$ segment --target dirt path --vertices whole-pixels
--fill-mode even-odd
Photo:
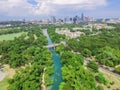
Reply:
[[[45,67],[43,72],[42,79],[41,90],[46,90],[45,81],[45,75],[46,67]]]
[[[2,81],[6,76],[6,74],[2,71],[0,69],[0,81]]]
[[[3,71],[6,75],[7,77],[12,78],[13,78],[13,77],[15,74],[15,69],[10,68],[10,66],[8,65],[3,65]]]
[[[120,88],[120,75],[113,73],[105,69],[101,68],[99,68],[99,71],[102,72],[106,79],[107,79],[111,82],[114,82],[115,84],[110,86],[110,88],[108,88],[105,86],[104,85],[104,90],[117,90],[115,89]]]

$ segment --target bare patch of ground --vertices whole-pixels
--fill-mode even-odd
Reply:
[[[7,90],[8,85],[9,87],[8,80],[10,78],[6,77],[0,82],[0,90]]]
[[[8,80],[10,79],[8,78],[13,78],[13,77],[15,73],[15,69],[10,68],[10,66],[8,65],[3,65],[0,71],[0,90],[7,90],[7,88],[9,85]]]
[[[103,70],[100,70],[100,72],[102,72],[105,78],[111,82],[114,82],[114,84],[109,86],[111,87],[109,89],[108,87],[103,85],[104,89],[105,90],[111,90],[120,89],[120,76],[118,75],[113,74]]]
[[[13,78],[13,77],[15,73],[15,69],[10,68],[10,66],[8,65],[3,65],[3,70],[8,78]]]
[[[44,71],[42,77],[42,79],[41,90],[46,90],[45,81],[44,79],[46,78],[44,78],[45,76],[46,67],[45,66]]]
[[[6,74],[2,71],[0,69],[0,81],[1,81],[5,78]]]

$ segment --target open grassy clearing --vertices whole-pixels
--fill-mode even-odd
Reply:
[[[104,89],[105,90],[113,90],[120,89],[120,76],[111,74],[112,73],[107,72],[103,70],[99,71],[102,72],[106,79],[110,81],[110,82],[114,82],[114,84],[109,86],[111,87],[109,89],[108,87],[103,85]]]
[[[8,85],[9,87],[8,80],[10,78],[6,77],[0,82],[0,90],[7,90]]]
[[[3,70],[6,74],[6,75],[8,78],[12,78],[13,77],[15,73],[15,69],[10,68],[10,66],[8,65],[3,65]]]
[[[16,37],[18,37],[22,34],[27,32],[20,32],[20,33],[8,34],[4,35],[0,35],[0,41],[7,40],[12,40]]]
[[[15,73],[15,69],[10,68],[9,65],[3,65],[3,72],[5,72],[6,76],[0,83],[0,90],[7,90],[8,85],[9,87],[8,81],[11,77],[12,79]]]

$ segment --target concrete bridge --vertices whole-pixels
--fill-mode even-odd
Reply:
[[[66,46],[66,42],[61,42],[57,44],[51,44],[43,47],[50,49],[51,48],[56,49],[54,48],[62,44],[65,46]]]
[[[61,44],[50,44],[52,45],[43,46],[46,48],[54,48],[59,45]]]

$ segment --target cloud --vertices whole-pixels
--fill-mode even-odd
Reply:
[[[2,0],[4,1],[0,1],[0,13],[1,13],[5,14],[9,16],[20,15],[24,15],[26,10],[28,10],[29,5],[26,0]]]
[[[32,15],[34,16],[45,15],[49,15],[55,13],[57,13],[62,12],[58,10],[63,10],[63,7],[65,11],[66,9],[66,11],[71,9],[72,10],[76,9],[80,10],[81,9],[85,9],[90,10],[88,9],[93,9],[100,6],[105,6],[107,4],[107,0],[98,0],[100,1],[96,0],[0,0],[0,13],[1,15],[16,16],[28,16]],[[33,4],[31,3],[34,2]]]
[[[84,10],[88,9],[86,10],[93,9],[94,9],[98,7],[99,6],[103,6],[107,5],[107,0],[100,0],[98,3],[98,0],[53,0],[53,3],[59,5],[66,7],[65,6],[67,7],[65,8],[70,7],[68,8],[79,9],[86,9]]]
[[[38,3],[37,6],[32,7],[34,8],[31,8],[33,14],[35,15],[39,15],[50,14],[52,12],[54,12],[54,9],[47,4],[48,3],[43,2],[42,3]]]
[[[101,5],[105,5],[106,4],[106,0],[100,0],[98,4],[98,0],[53,0],[53,3],[63,5],[71,5],[75,4],[79,5],[77,4],[81,5],[85,5],[83,4],[90,5],[94,5],[92,4]]]
[[[20,16],[35,15],[41,15],[48,14],[53,11],[55,11],[45,2],[37,3],[39,4],[35,5],[30,3],[26,0],[3,0],[1,1],[0,2],[0,13],[2,13],[4,15],[5,14],[9,16]]]

